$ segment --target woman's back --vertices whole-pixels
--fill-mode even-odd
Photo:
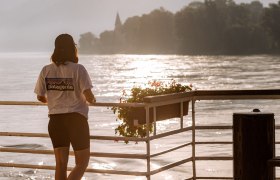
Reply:
[[[66,62],[65,64],[57,66],[57,65],[53,63],[45,66],[42,70],[40,75],[41,81],[45,81],[45,88],[48,99],[49,114],[57,114],[64,113],[77,112],[87,117],[88,111],[88,105],[87,107],[85,96],[83,95],[83,91],[92,87],[91,81],[84,67],[80,64],[75,63],[71,62]],[[40,89],[40,87],[37,88]]]

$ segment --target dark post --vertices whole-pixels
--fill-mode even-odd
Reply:
[[[274,173],[268,171],[267,161],[275,156],[275,122],[273,113],[269,113],[255,112],[256,111],[248,113],[233,113],[233,152],[234,174],[234,180],[267,180],[274,175],[268,173]]]

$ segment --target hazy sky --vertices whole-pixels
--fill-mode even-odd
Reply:
[[[18,51],[22,50],[31,51],[49,51],[53,49],[54,38],[61,33],[68,33],[73,35],[77,42],[79,38],[79,34],[90,31],[97,35],[105,30],[111,30],[114,28],[114,24],[116,13],[119,12],[122,22],[124,22],[128,16],[129,17],[137,15],[140,16],[145,13],[148,13],[157,8],[162,7],[172,12],[176,12],[194,0],[79,0],[0,0],[1,4],[0,9],[0,51]],[[261,2],[266,6],[270,3],[276,3],[278,0],[262,0]],[[235,0],[236,3],[245,2],[251,2],[251,0]]]

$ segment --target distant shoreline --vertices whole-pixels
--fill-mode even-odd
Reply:
[[[97,55],[97,56],[116,55],[156,55],[177,56],[175,55],[180,56],[250,56],[265,55],[280,56],[280,52],[276,52],[250,53],[231,54],[214,53],[210,53],[190,54],[170,53],[82,53],[78,52],[79,55],[83,56],[83,55],[87,56],[88,55],[92,56]],[[53,53],[50,51],[2,51],[4,52],[0,52],[0,54],[8,56],[11,55],[15,55],[17,54],[21,56],[22,55],[28,55],[32,54],[35,55],[41,55],[43,54],[49,56]]]

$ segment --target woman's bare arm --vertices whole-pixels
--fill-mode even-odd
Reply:
[[[95,103],[96,101],[96,100],[91,90],[92,89],[86,89],[83,93],[86,99],[89,103]]]

